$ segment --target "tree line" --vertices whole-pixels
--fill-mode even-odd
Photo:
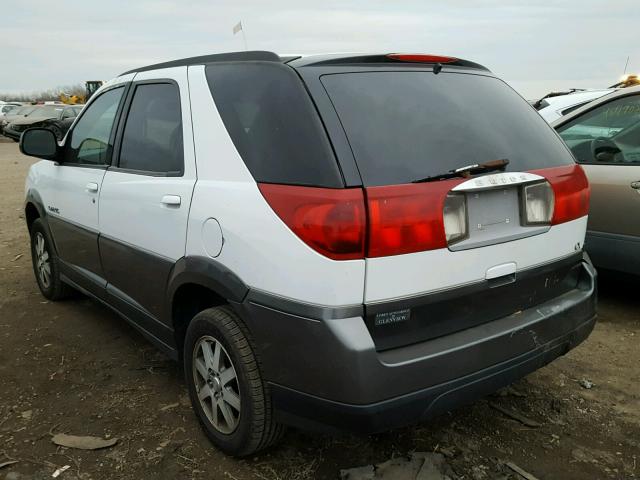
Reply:
[[[29,102],[52,101],[59,100],[60,94],[64,93],[71,96],[74,95],[86,95],[85,86],[82,84],[75,84],[77,85],[62,86],[45,90],[17,93],[4,93],[0,92],[0,100],[7,102],[11,101],[20,102]]]

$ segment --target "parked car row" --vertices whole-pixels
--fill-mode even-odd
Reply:
[[[38,127],[50,129],[54,134],[58,140],[62,139],[71,125],[82,109],[83,105],[73,105],[56,104],[52,105],[14,105],[3,114],[0,118],[0,133],[7,137],[12,138],[15,142],[19,141],[22,132],[29,128]]]

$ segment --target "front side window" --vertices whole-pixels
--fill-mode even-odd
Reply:
[[[136,87],[127,118],[123,134],[119,160],[119,168],[145,172],[162,173],[178,175],[183,171],[183,139],[179,91],[177,85],[166,83],[142,84]]]
[[[70,163],[96,165],[104,165],[109,162],[112,148],[111,135],[118,107],[125,87],[118,87],[103,93],[90,104],[69,135],[67,140],[64,163]]]
[[[593,109],[576,118],[559,128],[558,132],[580,163],[640,163],[640,95],[632,95],[608,102]]]

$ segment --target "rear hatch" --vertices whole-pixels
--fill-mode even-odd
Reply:
[[[379,350],[393,348],[441,336],[520,312],[576,288],[586,225],[589,192],[586,177],[560,139],[531,106],[503,82],[473,63],[451,66],[436,64],[336,61],[313,63],[291,62],[306,83],[332,141],[346,187],[362,187],[367,219],[364,253],[366,268],[364,299],[367,325]],[[451,171],[467,168],[458,175]]]

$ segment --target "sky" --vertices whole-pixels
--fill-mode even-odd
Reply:
[[[0,68],[0,92],[26,92],[82,83],[94,79],[108,80],[127,70],[152,63],[185,57],[245,49],[242,33],[233,34],[233,27],[241,20],[249,50],[269,50],[280,53],[365,52],[429,53],[455,56],[481,63],[505,80],[527,99],[537,98],[550,91],[572,88],[603,88],[615,83],[622,74],[629,55],[628,72],[640,71],[640,3],[636,0],[596,1],[539,1],[451,0],[447,2],[419,1],[335,0],[252,0],[216,1],[122,0],[94,1],[59,0],[56,5],[49,0],[21,0],[8,3],[0,15],[0,37],[2,41]]]

